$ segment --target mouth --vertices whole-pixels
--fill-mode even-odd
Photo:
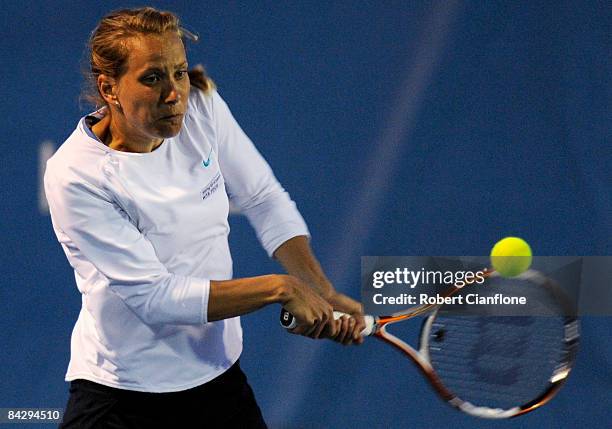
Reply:
[[[177,120],[182,118],[183,114],[174,114],[172,115],[167,115],[160,118],[159,118],[160,120],[171,121]]]

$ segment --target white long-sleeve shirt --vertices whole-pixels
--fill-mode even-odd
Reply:
[[[166,392],[184,390],[204,383],[221,374],[237,360],[242,350],[242,333],[239,317],[212,322],[207,320],[210,280],[232,279],[232,261],[228,244],[228,197],[248,218],[268,255],[291,237],[308,234],[308,230],[294,203],[275,178],[268,165],[236,122],[226,104],[216,91],[209,95],[192,88],[182,129],[176,137],[167,139],[152,153],[133,153],[114,151],[98,140],[89,126],[107,112],[103,109],[81,119],[76,129],[47,163],[45,188],[55,232],[74,271],[77,286],[82,295],[82,308],[72,334],[70,362],[66,376],[67,381],[82,378],[113,387],[148,392]]]

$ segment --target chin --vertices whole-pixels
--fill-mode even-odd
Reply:
[[[174,137],[179,134],[180,130],[180,127],[179,129],[171,131],[165,132],[160,133],[160,137],[165,139],[166,138],[170,138]]]
[[[182,127],[182,123],[175,126],[167,126],[158,128],[157,133],[156,133],[159,137],[160,138],[170,138],[174,137],[179,134],[180,131]]]
[[[176,136],[180,131],[182,127],[183,123],[184,115],[180,115],[180,116],[169,119],[156,121],[155,125],[156,133],[160,138],[170,138]]]

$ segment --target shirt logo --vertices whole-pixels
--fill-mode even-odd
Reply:
[[[217,172],[215,176],[212,179],[201,192],[201,194],[202,200],[206,200],[209,197],[216,191],[217,191],[220,185],[220,182],[221,176],[220,172]]]
[[[211,161],[211,160],[212,146],[209,152],[208,157],[207,159],[202,161],[202,163],[204,167],[208,167],[210,165]]]

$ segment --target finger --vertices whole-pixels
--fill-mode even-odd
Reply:
[[[356,324],[356,320],[352,317],[350,317],[349,320],[349,324],[347,334],[345,340],[344,345],[351,345],[354,340],[354,333]]]
[[[338,320],[340,323],[339,331],[338,335],[334,338],[334,340],[340,343],[344,342],[348,333],[349,325],[349,321],[350,317],[346,315],[344,315]]]
[[[331,320],[331,325],[333,329],[330,333],[330,338],[336,338],[341,332],[341,325],[343,323],[339,320],[335,320],[333,317]]]
[[[363,343],[363,339],[361,333],[365,328],[366,326],[365,319],[362,314],[356,314],[352,316],[355,319],[356,323],[355,328],[352,334],[353,334],[353,339],[356,341],[361,340]]]
[[[320,322],[318,319],[314,319],[309,323],[302,325],[297,326],[303,328],[301,334],[301,335],[306,336],[312,338],[314,338],[314,334],[315,334]]]
[[[299,325],[294,328],[289,330],[288,330],[291,334],[300,335],[306,335],[306,333],[308,326],[306,325]]]
[[[313,335],[312,338],[316,338],[316,339],[320,338],[321,334],[321,333],[327,326],[329,321],[327,315],[324,315],[322,320],[316,325],[316,329],[313,331]]]

